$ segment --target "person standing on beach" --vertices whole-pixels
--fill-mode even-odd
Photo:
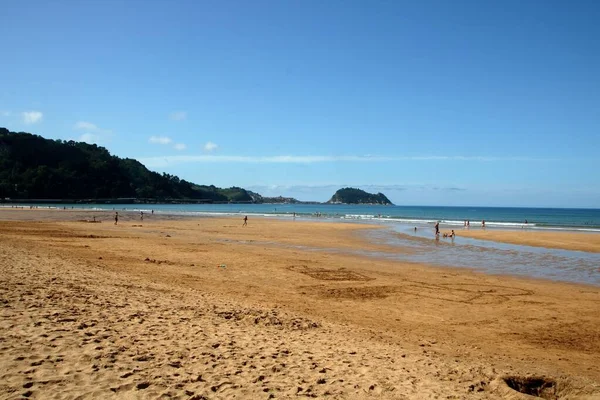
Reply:
[[[435,227],[435,234],[437,238],[439,235],[439,222],[440,221],[436,222]]]
[[[482,228],[485,229],[485,220],[482,220]]]
[[[143,221],[144,215],[143,211],[140,211],[140,220]]]
[[[118,212],[116,212],[115,215],[115,221],[114,225],[117,225],[118,223]]]
[[[245,215],[244,220],[243,226],[247,226],[247,223],[248,217],[246,216]]]

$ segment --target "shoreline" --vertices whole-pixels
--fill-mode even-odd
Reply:
[[[352,257],[357,255],[344,250],[360,249],[371,253],[358,255],[365,258],[378,261],[408,263],[430,268],[455,269],[473,273],[500,277],[504,276],[519,279],[530,279],[550,282],[598,287],[591,283],[561,280],[520,274],[487,272],[478,267],[434,264],[425,262],[406,261],[390,259],[386,254],[411,254],[410,250],[402,246],[377,243],[377,240],[369,237],[369,233],[380,230],[385,231],[391,228],[386,224],[370,223],[366,220],[307,219],[299,218],[292,220],[254,215],[249,220],[251,226],[258,222],[262,225],[283,226],[284,230],[276,230],[264,244],[271,245],[279,243],[291,249],[295,246],[300,250],[311,251],[311,249]],[[503,243],[550,249],[576,251],[592,254],[600,253],[600,234],[573,231],[561,232],[542,232],[495,228],[489,229],[471,228],[471,230],[455,230],[456,236],[498,243]],[[0,226],[11,222],[54,223],[64,224],[83,223],[76,229],[83,229],[90,224],[90,229],[110,226],[114,224],[114,210],[65,209],[13,209],[7,214],[0,207]],[[234,228],[242,226],[241,214],[234,215],[173,213],[163,212],[153,214],[145,213],[142,221],[138,210],[119,210],[119,225],[127,228],[140,228],[146,225],[177,223],[190,225],[204,223],[214,224],[224,223],[223,227]],[[327,235],[339,234],[340,238],[330,240],[332,245],[328,247],[327,242],[310,236],[311,226],[327,231]],[[413,241],[429,243],[436,239],[424,237],[413,237],[409,234],[390,230],[389,233]],[[308,231],[300,236],[300,240],[287,239],[286,235],[295,235],[293,230],[301,226]],[[239,243],[262,243],[256,240],[243,240]],[[445,238],[441,245],[452,245]]]
[[[165,214],[199,216],[209,215],[224,216],[233,216],[243,214],[276,218],[292,218],[295,213],[298,218],[340,221],[341,220],[370,222],[377,223],[395,223],[405,225],[415,225],[427,227],[439,222],[442,227],[450,229],[460,229],[464,227],[462,218],[438,217],[425,218],[421,216],[415,217],[410,217],[395,215],[387,215],[385,210],[389,206],[371,206],[375,208],[362,210],[365,214],[357,213],[347,207],[363,207],[363,205],[334,205],[323,203],[290,204],[270,203],[227,203],[211,204],[203,203],[193,204],[165,203],[115,204],[75,204],[53,205],[46,204],[36,205],[32,204],[7,206],[0,204],[0,209],[27,209],[31,207],[42,207],[42,209],[61,209],[66,206],[71,206],[75,210],[118,211],[141,211],[150,212],[153,208],[159,214]],[[526,223],[500,219],[496,220],[486,219],[486,228],[491,229],[498,229],[536,231],[581,232],[600,233],[600,224],[586,223],[569,225],[546,222],[532,222]],[[470,229],[481,229],[480,223],[473,221]],[[572,209],[576,211],[581,210],[596,212],[600,210],[592,209]],[[317,207],[319,205],[332,207],[327,210]],[[177,206],[188,207],[187,209],[177,209]],[[392,206],[397,207],[411,208],[411,206]],[[571,209],[557,209],[561,210],[573,210]],[[199,209],[193,210],[194,206]]]
[[[459,228],[454,229],[456,236],[493,242],[545,248],[600,253],[600,232],[590,232],[576,229],[568,230],[561,230],[533,228],[525,229],[515,229],[511,227],[494,227],[489,228],[473,227],[467,230]],[[245,215],[249,215],[253,219],[260,219],[286,222],[287,221],[342,224],[347,224],[360,226],[364,229],[386,229],[391,227],[392,219],[381,219],[321,218],[299,215],[294,220],[292,214],[267,214],[200,212],[157,211],[153,214],[144,209],[144,217],[146,221],[181,220],[187,220],[211,218],[240,219]],[[0,220],[14,220],[67,221],[91,219],[95,216],[100,216],[99,221],[113,222],[114,213],[119,211],[120,221],[134,221],[139,220],[140,210],[118,209],[113,210],[81,208],[66,209],[49,207],[45,208],[4,208],[0,206]],[[455,226],[451,225],[442,225],[440,232],[448,232]],[[401,226],[412,226],[406,223]]]

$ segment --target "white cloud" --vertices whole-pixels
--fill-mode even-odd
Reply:
[[[100,137],[97,135],[90,133],[83,133],[78,139],[78,141],[83,142],[85,142],[89,144],[93,144],[96,143],[96,144],[100,141]]]
[[[175,111],[170,114],[169,117],[171,120],[178,121],[185,120],[187,117],[187,112],[183,111]]]
[[[103,129],[94,124],[90,122],[82,121],[78,121],[74,126],[75,131],[76,130],[84,130],[89,132],[93,132],[99,134],[107,134],[107,135],[112,133],[111,130],[105,129]]]
[[[33,124],[37,123],[41,121],[43,117],[43,113],[38,111],[29,111],[25,112],[22,112],[21,114],[23,118],[23,122],[26,124]]]
[[[174,149],[178,150],[182,151],[180,150],[185,150],[187,146],[184,144],[182,143],[178,143],[173,146],[174,148]]]
[[[297,164],[306,164],[340,162],[383,162],[406,161],[464,161],[487,162],[528,161],[555,161],[557,160],[525,157],[499,157],[477,156],[370,156],[317,156],[313,155],[301,156],[288,155],[268,156],[246,156],[224,155],[181,155],[179,156],[170,156],[143,158],[139,160],[147,166],[156,167],[163,167],[169,165],[187,163],[269,163],[282,164],[286,163]],[[168,141],[158,143],[168,144],[172,141],[168,138],[156,138],[156,140],[163,139]]]
[[[5,110],[0,110],[0,116],[5,117],[10,117],[12,114],[12,112]]]
[[[218,147],[218,145],[210,141],[206,143],[203,148],[204,148],[205,151],[210,152],[211,152],[217,149]]]
[[[88,122],[82,121],[80,121],[75,124],[74,129],[81,130],[89,130],[91,131],[98,130],[98,128],[95,124]]]
[[[166,145],[170,144],[172,141],[172,139],[168,137],[160,136],[152,136],[149,138],[149,142],[152,143]]]
[[[110,137],[112,136],[112,130],[103,129],[94,124],[90,122],[83,121],[79,121],[74,125],[73,129],[85,132],[78,138],[78,141],[84,142],[92,144],[93,143],[97,144],[101,142],[105,142],[110,141]]]

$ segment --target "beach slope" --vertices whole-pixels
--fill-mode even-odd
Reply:
[[[246,228],[236,219],[137,219],[134,214],[124,214],[116,227],[109,213],[95,213],[100,223],[87,223],[80,212],[48,214],[24,211],[0,221],[0,369],[0,398],[65,398],[282,398],[309,397],[401,399],[444,398],[522,398],[511,386],[526,389],[539,383],[556,398],[595,398],[600,392],[600,289],[596,287],[481,274],[465,269],[402,263],[347,254],[346,249],[360,245],[365,226],[346,224],[251,220]],[[542,380],[527,380],[534,375]]]
[[[582,251],[589,252],[600,253],[600,233],[568,232],[554,232],[520,229],[522,230],[500,230],[488,229],[486,230],[476,229],[470,230],[456,230],[456,236],[466,237],[483,240],[488,240],[521,245]]]

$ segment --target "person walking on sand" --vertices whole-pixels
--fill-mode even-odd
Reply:
[[[143,211],[140,211],[140,220],[143,221],[144,215]]]
[[[115,215],[115,221],[114,225],[117,225],[118,223],[118,212],[116,212]]]
[[[436,222],[435,227],[435,233],[436,237],[439,236],[439,222],[440,221]]]
[[[248,218],[246,215],[243,220],[244,220],[243,226],[247,226],[247,222]]]

